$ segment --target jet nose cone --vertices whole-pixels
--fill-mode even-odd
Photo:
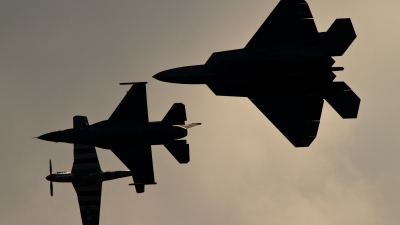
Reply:
[[[173,82],[174,73],[173,70],[168,70],[160,72],[153,76],[153,78],[159,80],[159,81],[168,82]]]
[[[52,132],[42,135],[38,137],[37,138],[42,140],[54,142],[58,142],[75,143],[79,138],[79,130],[73,129],[66,129],[68,130]]]
[[[45,134],[38,137],[37,138],[42,140],[54,142],[59,142],[61,138],[60,132],[51,132],[46,134]]]
[[[213,79],[214,79],[215,75],[215,74],[209,72],[206,66],[202,65],[197,65],[193,66],[190,66],[171,69],[160,72],[153,76],[153,78],[154,78],[161,81],[172,83],[191,84],[204,84]]]

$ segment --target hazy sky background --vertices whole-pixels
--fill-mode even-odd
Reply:
[[[0,107],[1,111],[0,130],[0,224],[81,224],[76,194],[71,184],[54,183],[54,197],[50,197],[49,184],[45,179],[49,172],[48,160],[53,159],[53,171],[70,171],[73,162],[72,145],[51,143],[31,138],[52,131],[71,128],[73,115],[86,115],[91,124],[108,118],[130,87],[117,85],[121,82],[147,81],[149,117],[152,121],[161,120],[174,102],[181,102],[186,105],[188,122],[203,122],[202,126],[191,129],[188,136],[192,161],[186,165],[179,165],[163,146],[153,147],[154,168],[157,185],[147,186],[144,194],[136,194],[130,177],[104,183],[100,224],[243,224],[350,225],[397,224],[400,219],[400,153],[399,86],[400,56],[399,1],[347,0],[308,0],[319,31],[326,31],[336,18],[351,18],[358,36],[343,57],[335,58],[336,65],[345,67],[344,72],[336,72],[338,81],[344,80],[362,100],[357,120],[344,120],[325,102],[318,136],[309,148],[294,148],[290,143],[247,98],[216,97],[205,85],[184,85],[164,83],[151,78],[156,73],[169,68],[205,63],[212,52],[243,48],[279,1],[277,0],[234,1],[230,0],[116,1],[101,0],[91,1],[40,1],[0,0]],[[127,169],[109,150],[97,149],[103,171]]]

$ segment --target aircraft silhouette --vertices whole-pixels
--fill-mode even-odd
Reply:
[[[336,76],[332,71],[342,71],[344,67],[333,67],[334,61],[332,56],[342,56],[357,36],[350,19],[337,19],[326,32],[318,32],[308,5],[305,0],[281,0],[269,16],[244,48],[233,50],[213,53],[204,65],[187,66],[163,71],[153,76],[156,79],[166,82],[186,84],[206,84],[216,95],[227,96],[248,97],[251,101],[295,147],[306,147],[310,145],[317,135],[324,99],[328,102],[343,119],[356,118],[358,113],[360,99],[345,82],[333,82]]]
[[[95,147],[76,144],[74,144],[74,161],[71,172],[62,172],[52,173],[52,164],[50,159],[50,174],[46,178],[50,183],[50,192],[53,197],[53,182],[72,183],[77,195],[81,214],[82,224],[85,225],[98,225],[99,223],[101,198],[102,182],[105,181],[131,176],[131,171],[102,171],[96,152]],[[82,127],[87,125],[86,118],[87,117],[79,116],[74,118],[74,126]]]
[[[108,120],[89,125],[86,118],[85,126],[81,126],[61,131],[52,132],[39,136],[38,139],[55,142],[62,142],[93,146],[111,150],[131,171],[134,183],[130,184],[135,186],[137,193],[143,193],[146,185],[155,184],[152,158],[151,145],[164,145],[180,164],[185,164],[190,161],[189,154],[189,144],[184,140],[177,140],[187,136],[187,129],[200,124],[200,123],[185,124],[186,118],[185,106],[181,103],[175,103],[171,108],[162,121],[149,122],[147,109],[146,88],[146,82],[140,82],[138,83],[120,83],[123,84],[132,84],[131,88]],[[74,117],[74,121],[81,116]]]

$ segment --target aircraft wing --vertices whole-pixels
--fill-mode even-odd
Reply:
[[[94,146],[88,146],[84,145],[74,144],[74,162],[71,170],[72,174],[88,174],[101,171],[101,169],[97,155],[96,151]]]
[[[102,182],[84,181],[86,182],[72,182],[73,186],[77,194],[81,214],[82,224],[85,225],[99,225],[100,212],[101,194],[102,186]]]
[[[112,149],[112,151],[127,167],[131,171],[135,186],[138,193],[144,192],[144,185],[149,184],[155,184],[152,154],[151,149],[151,145],[139,145],[134,148],[128,148]]]
[[[261,97],[253,99],[250,99],[253,103],[278,129],[295,147],[306,147],[310,145],[317,135],[320,118],[323,106],[323,101],[322,97],[297,96],[297,97],[289,96],[284,97]]]
[[[245,47],[245,49],[256,50],[264,50],[273,47],[281,48],[284,47],[292,47],[301,46],[309,44],[313,44],[320,40],[319,35],[310,10],[308,4],[303,0],[281,0],[269,16],[255,34]]]
[[[109,121],[131,121],[141,123],[146,123],[149,121],[148,117],[148,113],[146,93],[146,82],[140,82],[138,83],[121,83],[124,84],[132,84],[132,86],[118,106],[112,114],[109,119]]]

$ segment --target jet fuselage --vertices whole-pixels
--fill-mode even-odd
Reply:
[[[339,71],[344,69],[341,67],[332,67],[335,61],[329,56],[320,51],[314,50],[306,50],[300,49],[273,49],[269,51],[260,51],[260,52],[242,49],[213,53],[206,63],[202,65],[189,66],[171,69],[163,71],[153,76],[156,79],[166,82],[188,84],[207,84],[216,95],[248,97],[257,96],[264,96],[280,94],[286,95],[299,94],[323,94],[330,85],[336,76],[332,71]]]
[[[68,129],[66,130],[48,133],[38,137],[40,139],[55,142],[61,142],[95,146],[106,149],[125,148],[134,147],[143,144],[152,144],[150,145],[167,144],[173,142],[173,141],[187,136],[187,130],[184,128],[161,122],[153,122],[141,124],[125,123],[112,123],[108,121],[102,121],[86,127]]]

